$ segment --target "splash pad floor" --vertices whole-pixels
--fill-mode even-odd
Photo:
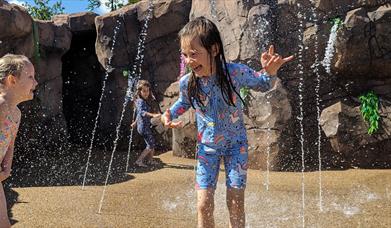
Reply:
[[[89,185],[83,190],[78,186],[18,187],[12,188],[18,196],[18,200],[13,206],[11,210],[14,227],[196,227],[196,193],[194,189],[194,160],[174,157],[168,152],[159,156],[160,164],[157,169],[132,169],[127,174],[131,178],[120,183],[115,183],[108,186],[101,214],[97,214],[103,187]],[[305,227],[391,227],[391,170],[364,170],[354,169],[342,171],[322,171],[323,193],[323,211],[319,211],[319,195],[318,172],[305,172]],[[246,190],[246,227],[302,227],[302,212],[301,173],[271,172],[269,190],[264,187],[265,173],[258,170],[250,170],[248,176],[248,186]],[[228,214],[225,204],[225,174],[221,171],[215,197],[215,211],[216,227],[228,227]]]

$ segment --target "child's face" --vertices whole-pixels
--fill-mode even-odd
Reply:
[[[33,93],[38,83],[35,79],[35,71],[34,66],[30,63],[26,63],[26,64],[19,77],[15,77],[15,93],[18,97],[20,102],[21,102],[33,99],[34,95]]]
[[[149,87],[145,86],[143,86],[140,92],[140,94],[143,99],[147,99],[149,96],[150,90],[149,92]]]
[[[210,56],[208,52],[201,44],[198,38],[194,38],[189,42],[185,42],[187,41],[186,39],[181,41],[181,43],[182,53],[185,59],[185,62],[188,67],[190,67],[197,77],[209,76],[215,73],[215,63],[213,59],[211,67]],[[215,54],[213,54],[214,58]]]

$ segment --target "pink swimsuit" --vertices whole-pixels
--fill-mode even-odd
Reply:
[[[2,124],[2,128],[0,130],[0,161],[1,163],[10,145],[13,138],[16,133],[18,125],[11,117],[12,116],[8,115]]]

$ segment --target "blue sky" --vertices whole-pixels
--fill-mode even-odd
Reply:
[[[89,0],[62,0],[62,4],[65,9],[64,12],[68,14],[80,12],[87,11],[88,1]],[[26,2],[31,5],[34,5],[34,0],[6,0],[10,3],[14,3],[20,5]],[[103,14],[109,12],[109,8],[108,10],[102,3],[102,6],[94,11],[95,12],[99,14]],[[49,2],[50,6],[58,0],[50,0]],[[99,0],[103,3],[107,1],[108,0]]]

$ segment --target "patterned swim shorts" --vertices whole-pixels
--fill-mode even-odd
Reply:
[[[198,147],[197,159],[196,182],[196,189],[206,189],[211,188],[216,189],[216,186],[218,178],[221,160],[223,160],[225,169],[226,183],[227,188],[231,188],[244,189],[246,186],[247,177],[248,159],[248,155],[247,146],[242,146],[234,151],[230,151],[229,155],[221,155],[221,153],[206,153],[202,147]]]

